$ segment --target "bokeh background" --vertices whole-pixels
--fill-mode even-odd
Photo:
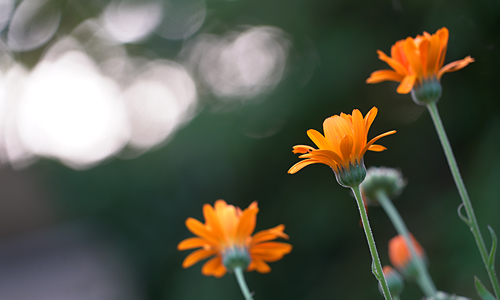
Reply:
[[[175,250],[178,242],[192,235],[183,225],[187,216],[202,220],[202,205],[220,199],[244,208],[256,199],[259,204],[257,231],[284,223],[294,251],[272,266],[271,274],[247,273],[247,280],[257,299],[381,299],[369,265],[371,261],[354,200],[347,189],[339,187],[331,170],[323,165],[312,165],[291,176],[286,171],[299,159],[290,151],[295,144],[311,144],[305,132],[310,128],[321,129],[324,118],[359,107],[364,114],[375,105],[380,110],[368,138],[395,128],[399,132],[380,141],[389,150],[365,155],[366,166],[400,167],[409,183],[396,204],[412,232],[426,250],[433,279],[440,290],[477,299],[472,279],[475,274],[490,286],[471,233],[456,214],[460,200],[428,112],[413,103],[408,95],[396,95],[396,83],[364,84],[370,72],[387,67],[377,59],[377,48],[387,53],[394,41],[446,26],[451,31],[446,63],[471,55],[477,61],[460,71],[443,76],[443,95],[439,107],[487,244],[491,244],[487,224],[500,232],[500,111],[498,87],[500,62],[500,3],[496,1],[459,1],[275,0],[139,0],[0,0],[0,299],[77,300],[243,299],[231,273],[220,279],[200,275],[201,263],[184,270],[180,264],[188,253]],[[380,207],[368,211],[383,265],[388,264],[387,243],[396,233]],[[420,299],[422,295],[413,283],[407,283],[403,299]]]

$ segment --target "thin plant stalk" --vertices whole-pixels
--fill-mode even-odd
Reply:
[[[467,218],[466,223],[470,228],[474,237],[487,272],[495,293],[496,299],[500,299],[500,288],[494,266],[489,264],[489,258],[484,241],[482,237],[474,211],[461,175],[455,158],[440,117],[436,103],[429,103],[427,107],[431,116],[437,132],[444,151],[452,174],[467,214]]]
[[[237,279],[239,286],[244,296],[245,300],[253,300],[253,296],[248,287],[245,280],[242,268],[238,267],[237,266],[234,270],[235,275]]]
[[[409,232],[404,221],[385,191],[381,189],[376,192],[376,197],[378,202],[382,207],[393,224],[397,232],[404,237],[406,244],[409,248],[412,259],[416,267],[419,279],[417,282],[424,293],[428,297],[436,296],[437,290],[433,281],[421,257],[417,255],[417,252],[412,241],[411,241]]]
[[[382,268],[373,236],[364,204],[362,198],[359,186],[360,185],[352,187],[352,190],[355,196],[360,213],[362,221],[363,226],[372,258],[373,265],[372,266],[372,271],[377,279],[380,283],[383,291],[384,296],[386,300],[392,299],[392,297],[389,288],[382,270]]]

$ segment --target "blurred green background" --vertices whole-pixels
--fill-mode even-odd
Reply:
[[[271,274],[247,273],[246,278],[257,299],[382,299],[370,268],[371,260],[354,198],[336,183],[333,172],[324,165],[312,165],[291,176],[286,171],[299,160],[291,151],[294,144],[312,144],[305,132],[311,128],[321,131],[324,118],[358,108],[365,114],[375,105],[379,111],[368,138],[393,129],[399,132],[380,141],[389,150],[365,155],[365,165],[400,168],[409,184],[395,203],[411,231],[427,252],[431,274],[439,290],[477,299],[472,279],[475,274],[490,286],[472,235],[456,214],[460,199],[426,108],[415,105],[409,95],[398,95],[392,81],[369,86],[364,82],[372,71],[387,68],[377,57],[377,48],[387,53],[395,41],[427,31],[431,33],[444,26],[451,30],[446,63],[471,55],[476,61],[459,72],[447,74],[442,79],[443,95],[438,106],[475,209],[487,245],[491,244],[486,225],[500,232],[500,155],[500,105],[498,93],[500,58],[500,3],[496,1],[408,1],[240,0],[76,1],[3,1],[2,66],[2,157],[0,200],[0,279],[1,299],[243,299],[231,273],[220,279],[201,275],[201,263],[185,270],[180,266],[188,251],[176,251],[178,242],[192,235],[183,224],[188,216],[202,220],[202,205],[220,199],[244,208],[257,199],[260,208],[256,231],[284,223],[294,251],[271,265]],[[53,150],[40,150],[51,141],[27,142],[31,128],[15,118],[31,120],[35,117],[19,117],[22,94],[29,85],[15,89],[20,79],[8,75],[14,66],[23,66],[28,74],[39,67],[56,43],[71,35],[83,46],[75,47],[92,59],[101,77],[118,82],[120,93],[142,76],[126,69],[107,74],[105,60],[117,56],[134,59],[135,68],[167,59],[190,75],[196,88],[196,99],[173,129],[147,145],[124,140],[108,154],[84,163]],[[389,264],[386,244],[396,233],[381,208],[370,208],[369,217],[383,265]],[[137,25],[132,17],[120,19],[120,8],[151,5]],[[402,299],[419,299],[423,296],[414,283],[407,283]],[[64,83],[35,100],[41,107]],[[14,123],[21,137],[16,142],[8,141]],[[80,89],[67,94],[68,102],[86,89],[84,80]],[[13,155],[14,148],[24,143],[23,154]],[[170,115],[168,106],[152,110]],[[95,121],[90,115],[82,119],[91,126]],[[126,33],[144,27],[143,35]],[[150,18],[155,20],[149,27],[143,24]],[[135,137],[149,130],[145,125]],[[65,123],[57,123],[54,128],[65,128]]]

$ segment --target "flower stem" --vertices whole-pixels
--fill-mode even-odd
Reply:
[[[385,277],[383,273],[382,268],[373,236],[364,204],[362,198],[360,191],[359,185],[352,187],[353,192],[355,196],[360,213],[362,221],[363,226],[368,243],[373,263],[372,267],[372,271],[377,279],[380,283],[383,291],[384,296],[386,300],[392,299]]]
[[[481,234],[475,214],[457,164],[438,111],[436,103],[429,103],[427,107],[434,123],[437,132],[444,151],[452,174],[467,214],[468,220],[467,224],[468,224],[474,237],[487,272],[495,293],[497,299],[500,299],[500,288],[494,266],[488,263],[489,258],[487,253],[485,244]]]
[[[418,256],[413,242],[410,239],[410,235],[405,223],[391,200],[389,198],[384,190],[381,189],[376,192],[376,196],[377,200],[385,211],[391,221],[396,229],[397,232],[404,237],[406,244],[409,248],[412,260],[415,264],[418,274],[419,278],[418,282],[420,287],[426,296],[427,297],[432,297],[436,295],[437,291],[434,282],[433,282],[423,261],[420,256]]]
[[[244,296],[245,300],[253,300],[253,297],[251,292],[250,292],[245,280],[243,273],[243,271],[240,267],[236,267],[234,270],[235,275],[237,279],[239,286]]]

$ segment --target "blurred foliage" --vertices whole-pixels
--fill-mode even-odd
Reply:
[[[199,33],[220,33],[240,25],[265,25],[278,27],[286,32],[292,43],[285,76],[275,90],[252,101],[236,102],[225,107],[202,95],[199,114],[164,145],[135,158],[114,158],[88,170],[76,171],[50,160],[41,160],[19,173],[36,175],[54,201],[60,223],[83,219],[100,226],[123,246],[149,299],[242,299],[235,280],[230,274],[221,279],[203,277],[200,272],[201,263],[185,270],[180,264],[188,252],[177,252],[176,243],[191,235],[183,223],[188,216],[202,220],[202,204],[222,199],[242,208],[257,199],[260,209],[256,231],[284,223],[294,250],[281,261],[271,264],[272,272],[268,274],[249,273],[246,280],[258,299],[379,299],[377,283],[370,270],[370,258],[355,202],[349,191],[338,186],[333,173],[324,165],[310,166],[292,176],[285,172],[299,159],[290,150],[294,144],[312,144],[305,133],[310,128],[321,129],[325,117],[359,108],[364,114],[373,106],[380,108],[369,137],[395,128],[399,133],[382,141],[388,150],[379,154],[369,153],[365,156],[365,165],[398,167],[410,182],[396,203],[409,228],[427,251],[431,275],[440,290],[475,298],[473,275],[478,275],[488,287],[487,278],[472,236],[456,214],[460,200],[430,118],[424,108],[416,106],[407,95],[397,95],[395,83],[364,84],[370,72],[387,67],[377,59],[376,49],[388,53],[394,41],[428,31],[432,33],[445,25],[451,31],[446,63],[471,55],[477,61],[463,70],[443,76],[443,94],[439,108],[476,211],[486,243],[491,243],[485,225],[500,230],[499,146],[500,120],[498,93],[500,58],[500,3],[496,1],[420,1],[314,0],[234,1],[208,0],[206,20]],[[152,36],[140,43],[127,45],[127,51],[135,56],[175,59],[185,41],[170,41]],[[59,33],[69,32],[83,20],[97,15],[106,1],[90,1],[86,4],[69,0],[60,4],[64,8]],[[396,232],[380,208],[370,208],[370,219],[383,264],[388,264],[387,242]],[[33,67],[44,50],[40,49],[16,55],[16,60]],[[422,293],[412,284],[407,284],[403,299],[419,299]]]

